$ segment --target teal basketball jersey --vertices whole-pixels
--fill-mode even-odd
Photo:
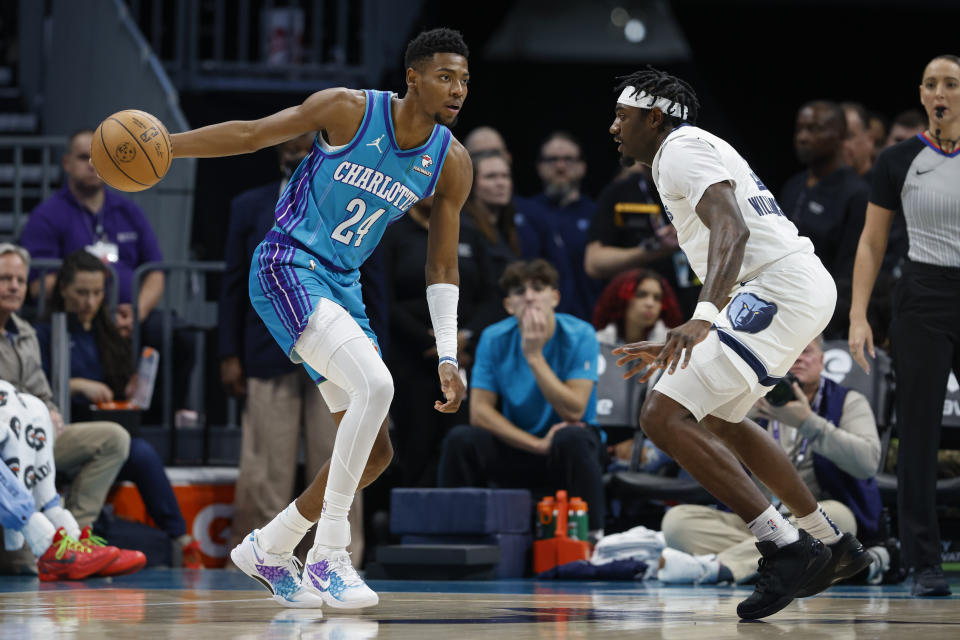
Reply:
[[[278,202],[275,215],[275,231],[291,237],[329,268],[338,271],[351,271],[358,268],[375,249],[388,225],[396,221],[416,202],[433,194],[452,138],[449,128],[436,124],[427,142],[416,148],[402,151],[397,144],[391,114],[391,92],[367,90],[364,118],[353,139],[344,146],[331,147],[318,134],[309,153],[291,177]]]

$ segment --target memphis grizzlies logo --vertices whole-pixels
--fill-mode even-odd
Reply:
[[[735,297],[728,307],[728,317],[735,330],[755,334],[767,328],[778,310],[776,304],[761,299],[751,293],[741,293]]]

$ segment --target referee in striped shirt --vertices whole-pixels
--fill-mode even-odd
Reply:
[[[913,572],[913,596],[946,596],[951,594],[940,564],[940,541],[936,507],[937,454],[947,380],[951,369],[960,377],[960,56],[946,55],[935,57],[925,68],[919,94],[930,121],[928,129],[885,150],[878,159],[854,268],[849,345],[854,358],[869,372],[864,347],[873,355],[873,336],[866,319],[867,304],[883,258],[893,217],[902,213],[906,223],[910,251],[894,296],[894,317],[889,334],[897,383],[896,406],[900,435],[898,464],[898,518],[904,565]]]

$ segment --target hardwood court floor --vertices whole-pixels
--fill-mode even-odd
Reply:
[[[817,597],[796,602],[763,622],[738,622],[735,605],[751,591],[747,588],[711,587],[662,587],[657,583],[602,583],[506,581],[477,582],[372,582],[381,597],[380,606],[359,612],[282,609],[241,573],[221,571],[148,570],[132,576],[71,583],[39,583],[36,579],[0,577],[0,638],[23,640],[30,638],[135,638],[139,640],[263,638],[274,640],[339,639],[344,640],[389,639],[520,640],[524,639],[639,638],[654,640],[777,638],[844,640],[883,638],[936,640],[960,638],[960,598],[912,599],[904,587],[839,587]],[[953,582],[953,590],[960,593],[960,584]]]

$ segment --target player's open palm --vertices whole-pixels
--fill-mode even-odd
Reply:
[[[445,402],[435,401],[435,409],[440,412],[445,413],[455,413],[459,408],[466,394],[466,385],[461,377],[457,367],[452,364],[446,362],[441,364],[438,371],[441,385],[441,390],[444,394]]]

